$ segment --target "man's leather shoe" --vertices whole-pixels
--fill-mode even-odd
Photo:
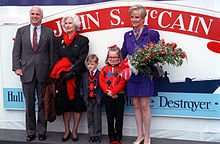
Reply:
[[[95,139],[96,144],[97,143],[101,143],[101,137],[100,136],[96,136]]]
[[[26,141],[30,141],[34,140],[36,136],[34,135],[30,135],[26,137]]]
[[[89,142],[90,143],[94,143],[95,142],[95,138],[94,140],[95,137],[90,137]]]
[[[46,139],[46,135],[39,135],[39,140],[42,141]]]

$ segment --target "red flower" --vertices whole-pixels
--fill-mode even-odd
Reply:
[[[184,54],[182,54],[181,57],[184,58],[187,56]]]
[[[178,53],[175,51],[173,51],[173,54],[176,55]]]
[[[148,61],[148,59],[146,58],[144,58],[144,61]]]
[[[155,55],[153,54],[155,53],[150,53],[149,57],[150,55],[150,57]]]
[[[174,49],[178,46],[176,45],[178,44],[174,43],[172,45]]]
[[[159,52],[162,54],[166,54],[166,52],[167,51],[163,50]]]
[[[147,45],[146,48],[150,48],[150,45]]]
[[[155,44],[151,42],[142,49],[138,49],[138,54],[136,54],[133,56],[129,56],[130,62],[131,65],[135,67],[135,69],[141,72],[152,80],[152,79],[154,76],[150,66],[146,65],[147,64],[153,62],[158,62],[162,64],[170,64],[176,66],[181,66],[183,63],[184,59],[188,58],[187,57],[186,53],[179,48],[177,48],[177,44],[173,42],[169,43],[164,42],[164,40],[160,40],[159,42]],[[133,71],[136,72],[138,71]]]

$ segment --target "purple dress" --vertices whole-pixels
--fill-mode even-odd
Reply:
[[[157,84],[157,80],[155,79],[150,80],[150,79],[142,75],[144,74],[139,73],[136,75],[132,73],[132,74],[126,85],[126,96],[131,97],[144,97],[148,96],[152,97],[153,96],[157,96],[157,92],[158,88]],[[158,32],[154,30],[150,30],[150,32],[148,26],[144,26],[144,28],[141,34],[141,35],[137,41],[136,42],[135,37],[132,30],[125,33],[124,38],[123,46],[121,50],[123,59],[124,59],[128,56],[126,55],[130,55],[132,56],[135,52],[136,54],[137,49],[142,48],[147,45],[148,45],[150,41],[154,43],[156,43],[159,41],[159,37],[160,37]],[[148,30],[149,32],[150,40],[149,41],[148,34]]]

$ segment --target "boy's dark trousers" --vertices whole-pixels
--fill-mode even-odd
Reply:
[[[104,96],[105,105],[106,107],[106,111],[108,127],[108,136],[110,140],[116,140],[120,141],[122,137],[123,120],[124,108],[124,93],[117,94],[118,96],[118,98],[114,99],[110,97],[107,95]],[[115,123],[114,125],[114,121],[115,119]]]
[[[101,136],[102,130],[102,118],[101,116],[102,110],[101,106],[97,103],[96,99],[88,99],[87,116],[88,127],[89,135],[90,137],[97,136]]]

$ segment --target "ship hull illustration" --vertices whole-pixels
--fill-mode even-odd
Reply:
[[[195,80],[194,82],[193,78],[190,78],[186,77],[184,82],[172,82],[172,84],[169,80],[169,76],[168,78],[167,73],[165,76],[158,79],[158,91],[161,92],[176,92],[193,93],[213,93],[219,86],[220,88],[220,79],[206,80],[201,80],[197,81]]]

